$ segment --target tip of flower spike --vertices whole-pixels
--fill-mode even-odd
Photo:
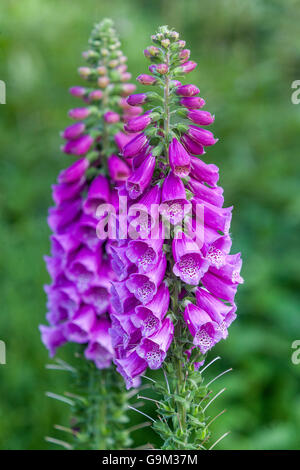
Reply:
[[[114,23],[112,19],[110,18],[105,18],[98,24],[100,28],[114,27]]]
[[[115,33],[114,27],[114,23],[112,19],[108,18],[104,18],[101,22],[95,24],[91,34],[92,39],[93,37],[100,38],[98,37],[102,34],[100,33],[106,33],[110,30],[111,34],[112,32]]]
[[[160,49],[154,46],[149,46],[148,48],[144,50],[144,56],[150,59],[156,57],[160,54]]]
[[[98,80],[98,84],[100,88],[104,88],[108,85],[107,78],[112,82],[127,81],[130,77],[123,66],[127,60],[120,49],[121,44],[119,40],[112,20],[108,19],[104,19],[101,23],[95,25],[89,40],[89,50],[84,53],[84,58],[93,66],[91,75],[86,68],[81,68],[80,72],[83,78],[93,79],[97,79],[97,73],[101,76]],[[103,65],[102,59],[105,59],[105,68]]]
[[[157,33],[151,36],[152,41],[156,44],[160,45],[161,47],[166,49],[170,47],[173,43],[178,41],[178,47],[182,47],[179,44],[179,33],[173,29],[170,29],[169,26],[165,25],[164,26],[160,26]]]

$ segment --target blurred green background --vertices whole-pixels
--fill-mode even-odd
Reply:
[[[214,131],[221,141],[207,152],[206,161],[219,165],[227,205],[235,204],[232,228],[234,250],[243,252],[245,284],[239,288],[238,301],[239,317],[230,330],[229,338],[217,346],[209,358],[219,355],[223,358],[208,370],[207,378],[231,366],[234,370],[216,383],[216,389],[226,386],[227,390],[212,411],[227,409],[227,413],[216,421],[214,428],[215,439],[230,429],[230,434],[218,447],[228,449],[300,449],[300,367],[291,363],[292,341],[300,339],[299,284],[299,227],[300,223],[299,162],[300,107],[291,103],[291,83],[300,77],[300,2],[296,0],[150,0],[6,0],[0,4],[0,78],[7,84],[7,105],[1,105],[0,228],[1,255],[0,260],[0,338],[7,344],[7,365],[0,365],[0,449],[42,449],[55,447],[43,441],[54,423],[66,424],[68,407],[45,397],[45,390],[61,393],[69,382],[64,373],[44,370],[48,355],[41,343],[37,327],[45,316],[45,297],[42,286],[49,281],[42,257],[49,249],[46,215],[51,202],[50,187],[60,169],[70,163],[69,158],[61,154],[59,132],[68,123],[67,110],[79,104],[67,93],[68,87],[81,83],[76,70],[82,64],[81,53],[85,49],[92,25],[106,16],[112,17],[116,22],[133,77],[148,70],[142,51],[150,43],[149,38],[160,24],[167,24],[179,31],[192,51],[192,59],[199,63],[198,68],[186,79],[198,85],[210,111],[216,114]],[[137,444],[154,440],[151,431],[138,432]],[[63,351],[60,357],[68,356],[71,351]]]

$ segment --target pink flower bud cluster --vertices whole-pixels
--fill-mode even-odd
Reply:
[[[83,56],[89,65],[78,69],[79,75],[87,82],[87,86],[74,86],[69,90],[72,95],[83,100],[84,106],[69,110],[69,117],[76,121],[62,132],[62,137],[67,141],[62,147],[63,152],[77,156],[89,156],[93,151],[101,152],[101,143],[102,133],[99,129],[99,120],[103,120],[105,124],[113,126],[109,132],[113,134],[122,129],[122,121],[125,122],[141,113],[143,108],[133,108],[125,101],[126,97],[135,91],[136,85],[127,82],[131,79],[131,74],[127,71],[126,58],[119,49],[119,43],[115,33],[111,33],[110,46],[106,49],[101,46],[103,34],[107,34],[108,24],[95,25],[90,42],[91,49],[85,52]],[[119,95],[120,100],[114,99]]]

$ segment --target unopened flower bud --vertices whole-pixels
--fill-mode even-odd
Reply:
[[[157,72],[163,75],[164,73],[165,75],[168,71],[168,67],[167,64],[161,63],[163,64],[159,64],[155,66],[156,68],[156,72]]]
[[[151,55],[151,56],[155,57],[159,55],[160,51],[157,47],[153,46],[149,46],[148,49],[148,50]]]
[[[155,73],[156,69],[156,65],[155,64],[151,64],[148,68],[151,73]]]
[[[88,67],[79,67],[78,70],[79,75],[84,79],[88,78],[89,77],[91,73],[91,69]]]
[[[114,59],[115,60],[111,60],[108,64],[109,67],[111,68],[115,68],[118,64],[119,63],[118,60]]]
[[[120,121],[120,115],[118,113],[111,111],[109,111],[104,114],[104,118],[105,122],[110,123],[115,123]]]
[[[71,109],[68,114],[69,114],[70,117],[77,120],[86,119],[84,118],[88,117],[91,112],[92,111],[88,108],[73,108],[75,109]]]
[[[121,75],[121,81],[124,82],[128,81],[130,80],[132,76],[131,73],[127,72],[123,73]]]
[[[176,94],[180,96],[189,97],[195,96],[196,95],[200,92],[199,88],[192,84],[186,84],[188,85],[179,86],[176,90]]]
[[[142,104],[146,102],[147,100],[147,94],[145,93],[142,93],[138,94],[134,94],[130,96],[127,98],[127,102],[130,106],[134,106]]]
[[[175,31],[171,31],[169,35],[172,39],[176,41],[176,39],[177,41],[179,37],[179,33]]]
[[[127,83],[122,85],[122,96],[127,96],[134,92],[136,88],[136,85],[129,83]]]
[[[99,87],[102,88],[106,88],[108,86],[109,82],[109,78],[106,76],[101,76],[103,77],[99,77],[97,82]]]
[[[180,67],[184,73],[188,73],[192,71],[196,68],[197,64],[196,62],[192,61],[188,61],[181,65]]]
[[[93,91],[89,93],[88,98],[89,96],[89,100],[94,101],[99,101],[103,96],[103,92],[100,90],[93,90]]]
[[[201,125],[209,125],[214,122],[214,118],[215,119],[213,115],[207,111],[198,110],[194,109],[190,109],[187,114],[187,118],[196,124]]]
[[[156,57],[159,55],[160,51],[157,47],[153,46],[149,46],[148,48],[144,50],[144,53],[145,57],[149,58]]]
[[[161,42],[161,43],[164,48],[168,48],[170,44],[170,40],[168,39],[163,39]]]
[[[113,180],[118,181],[126,181],[130,175],[131,171],[128,165],[120,158],[116,155],[115,156],[114,154],[109,157],[108,162],[108,168],[110,176]]]
[[[120,73],[122,73],[126,72],[128,67],[127,66],[126,64],[122,64],[118,66],[117,69]]]
[[[69,89],[70,94],[77,97],[83,97],[85,95],[86,91],[87,90],[83,87],[78,86],[74,86]]]
[[[131,119],[136,116],[140,115],[143,111],[143,108],[139,106],[133,106],[135,107],[128,106],[125,110],[123,117],[125,121]]]
[[[181,105],[191,109],[197,109],[202,108],[205,104],[205,100],[200,97],[193,96],[191,97],[185,97],[180,99],[180,103]]]
[[[97,73],[102,76],[106,75],[107,73],[107,68],[104,66],[101,66],[97,67]]]
[[[151,117],[150,112],[146,112],[145,114],[137,117],[133,118],[127,122],[124,127],[125,131],[130,133],[134,133],[143,131],[151,122]]]
[[[121,73],[116,69],[112,69],[110,72],[110,80],[113,82],[117,82],[121,81]]]
[[[119,51],[114,50],[110,55],[111,59],[118,59],[119,57],[118,51],[119,53],[121,51]]]
[[[65,153],[69,154],[80,155],[84,155],[88,152],[94,141],[92,137],[89,135],[83,135],[73,140],[69,140],[63,147],[62,149]]]
[[[157,79],[154,77],[150,75],[144,74],[142,74],[138,76],[137,79],[138,82],[144,85],[154,85],[156,83]]]
[[[189,126],[187,133],[188,136],[194,141],[198,144],[199,144],[203,146],[210,146],[215,144],[218,140],[219,139],[215,139],[213,133],[205,129],[200,128],[196,126]]]
[[[175,87],[177,87],[181,86],[181,82],[177,80],[171,80],[170,84]]]
[[[142,133],[140,133],[133,139],[128,142],[123,149],[123,154],[124,158],[131,158],[139,154],[142,150],[148,143],[148,140],[146,136]]]
[[[86,60],[94,59],[98,59],[99,58],[99,54],[95,51],[93,50],[90,50],[83,52],[82,55]]]
[[[81,136],[83,133],[85,129],[85,125],[83,122],[79,122],[66,127],[65,129],[62,134],[61,134],[63,138],[69,140],[73,140]]]
[[[188,49],[184,49],[179,52],[179,57],[181,61],[185,62],[189,59],[190,55],[190,50]]]

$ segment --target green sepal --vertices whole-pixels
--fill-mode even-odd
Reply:
[[[109,72],[109,76],[112,81],[116,82],[121,80],[121,76],[119,72],[116,70],[110,70]]]
[[[153,138],[158,136],[158,129],[155,127],[149,127],[145,129],[144,132],[145,135],[150,138]]]
[[[164,147],[164,145],[161,141],[159,144],[154,147],[152,151],[152,155],[156,157],[160,156],[162,154]]]
[[[163,98],[157,93],[153,91],[151,91],[146,93],[147,97],[147,102],[150,102],[154,100],[159,100],[157,101],[163,102]]]
[[[172,128],[175,129],[180,133],[186,133],[188,131],[189,127],[188,125],[182,123],[178,123]]]

